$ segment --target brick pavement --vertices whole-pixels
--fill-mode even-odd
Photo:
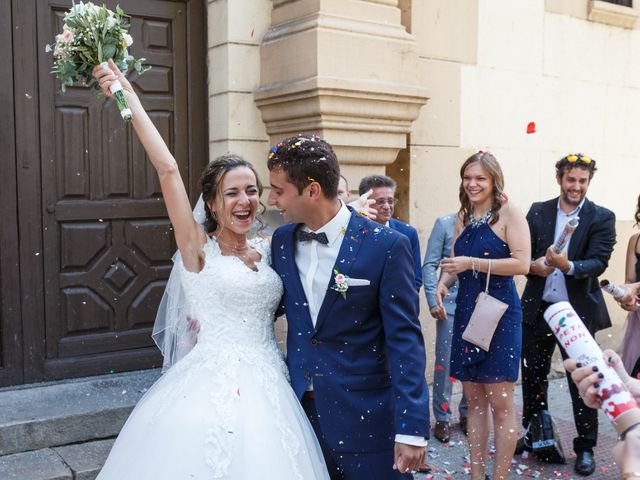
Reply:
[[[570,397],[565,377],[550,380],[549,393],[550,410],[556,422],[562,445],[567,456],[567,465],[548,464],[538,461],[532,456],[523,455],[514,457],[512,469],[509,476],[510,480],[533,478],[540,480],[574,480],[585,478],[592,480],[620,479],[620,473],[612,458],[611,450],[618,439],[614,429],[601,412],[599,416],[599,433],[598,444],[594,452],[596,460],[596,471],[590,477],[581,477],[574,472],[575,454],[572,449],[572,442],[575,432]],[[457,392],[450,403],[455,406],[451,432],[451,439],[448,445],[444,445],[434,438],[429,443],[428,463],[433,469],[432,473],[427,475],[415,474],[415,480],[471,479],[464,470],[468,463],[468,449],[465,438],[458,426],[457,407],[461,394]],[[516,401],[519,417],[522,410],[521,387],[516,385]],[[491,459],[489,459],[487,473],[491,473]],[[432,425],[436,422],[432,414]]]

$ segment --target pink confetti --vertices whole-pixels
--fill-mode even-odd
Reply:
[[[435,370],[437,371],[441,371],[445,370],[444,366],[442,365],[436,365]]]

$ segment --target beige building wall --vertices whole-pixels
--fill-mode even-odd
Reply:
[[[277,52],[287,69],[275,73],[284,86],[288,77],[299,84],[304,71],[323,79],[338,71],[345,85],[368,85],[385,77],[384,66],[393,60],[381,55],[387,37],[390,51],[403,58],[397,65],[422,86],[429,99],[408,133],[408,149],[400,152],[394,165],[388,151],[371,163],[350,152],[349,163],[343,166],[354,188],[358,176],[385,166],[400,181],[407,218],[419,231],[423,251],[435,217],[458,209],[459,165],[479,148],[492,150],[503,165],[509,197],[526,212],[532,202],[558,195],[552,164],[569,151],[581,151],[597,159],[599,168],[588,194],[591,199],[617,213],[618,242],[606,277],[622,281],[627,240],[632,232],[632,217],[640,183],[640,136],[635,132],[640,118],[640,32],[636,24],[637,10],[589,0],[327,0],[209,0],[209,66],[210,157],[232,150],[245,156],[256,164],[263,179],[268,179],[264,158],[271,142],[254,94],[261,86],[261,76],[274,77],[261,56],[261,41],[272,25],[274,7],[284,13],[274,15],[278,23],[283,15],[301,15],[290,24],[298,28],[308,19],[318,19],[324,46],[316,57],[296,51],[296,36],[285,28],[273,37],[287,36],[286,50]],[[615,327],[601,333],[599,340],[606,346],[617,344],[625,315],[611,303]],[[331,63],[333,54],[358,45],[358,69],[350,68],[343,55],[335,67]],[[435,331],[423,298],[421,319],[431,357]],[[411,36],[404,39],[390,23],[389,7],[401,10],[401,22]],[[363,106],[340,110],[340,124],[349,124],[350,109],[361,127]],[[374,50],[363,41],[371,29],[381,30]],[[323,124],[323,103],[318,101],[312,114],[317,126]],[[367,59],[387,58],[377,71]],[[385,85],[385,103],[397,87]],[[339,130],[340,142],[348,144],[348,132]],[[417,49],[417,63],[407,54],[407,48]],[[536,123],[536,133],[526,134],[527,123]],[[364,150],[362,131],[353,144]],[[358,24],[353,13],[365,8],[359,16],[367,19]],[[326,88],[327,81],[311,83]],[[398,37],[406,47],[398,50]],[[278,112],[280,122],[287,107]],[[347,21],[339,16],[343,7]],[[267,54],[274,55],[271,43]],[[412,120],[406,113],[403,122]]]
[[[263,181],[268,178],[264,160],[269,148],[269,139],[259,111],[254,100],[254,93],[260,82],[260,47],[262,39],[270,25],[272,2],[268,0],[208,0],[208,41],[209,151],[211,159],[228,152],[240,154],[255,165]]]
[[[588,193],[590,199],[613,210],[617,217],[618,242],[605,277],[622,282],[627,241],[632,232],[632,217],[640,187],[640,137],[634,132],[640,116],[640,30],[611,25],[630,19],[606,14],[623,12],[633,19],[637,12],[625,7],[604,5],[599,21],[589,20],[589,2],[585,0],[528,0],[516,2],[509,0],[412,1],[411,29],[419,44],[424,80],[431,97],[413,127],[411,138],[411,222],[419,228],[421,240],[426,241],[435,217],[455,210],[458,204],[459,166],[472,153],[480,149],[490,149],[500,161],[505,174],[507,194],[526,212],[532,202],[551,198],[559,194],[552,165],[569,151],[580,151],[598,160],[598,169]],[[619,342],[624,314],[612,301],[609,308],[614,318],[614,327],[598,334],[602,345],[613,346]],[[536,134],[526,134],[528,122],[536,122]]]

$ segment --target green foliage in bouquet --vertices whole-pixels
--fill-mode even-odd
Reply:
[[[80,81],[99,90],[99,86],[92,76],[92,71],[94,67],[111,58],[122,72],[127,72],[132,69],[141,74],[150,68],[143,65],[144,58],[136,59],[128,53],[128,49],[134,41],[128,32],[129,26],[128,20],[129,16],[117,5],[115,13],[104,6],[99,7],[90,2],[84,3],[73,3],[72,8],[64,16],[63,32],[57,35],[53,44],[45,46],[47,52],[53,51],[54,59],[54,65],[52,71],[61,82],[62,91],[76,82]]]

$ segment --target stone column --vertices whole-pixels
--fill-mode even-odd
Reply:
[[[333,145],[351,185],[364,174],[383,173],[386,165],[394,162],[399,150],[405,148],[410,127],[427,99],[427,93],[420,85],[416,42],[401,23],[401,13],[397,0],[273,0],[271,26],[263,38],[261,46],[261,79],[255,97],[272,144],[287,136],[299,133],[316,133]]]

